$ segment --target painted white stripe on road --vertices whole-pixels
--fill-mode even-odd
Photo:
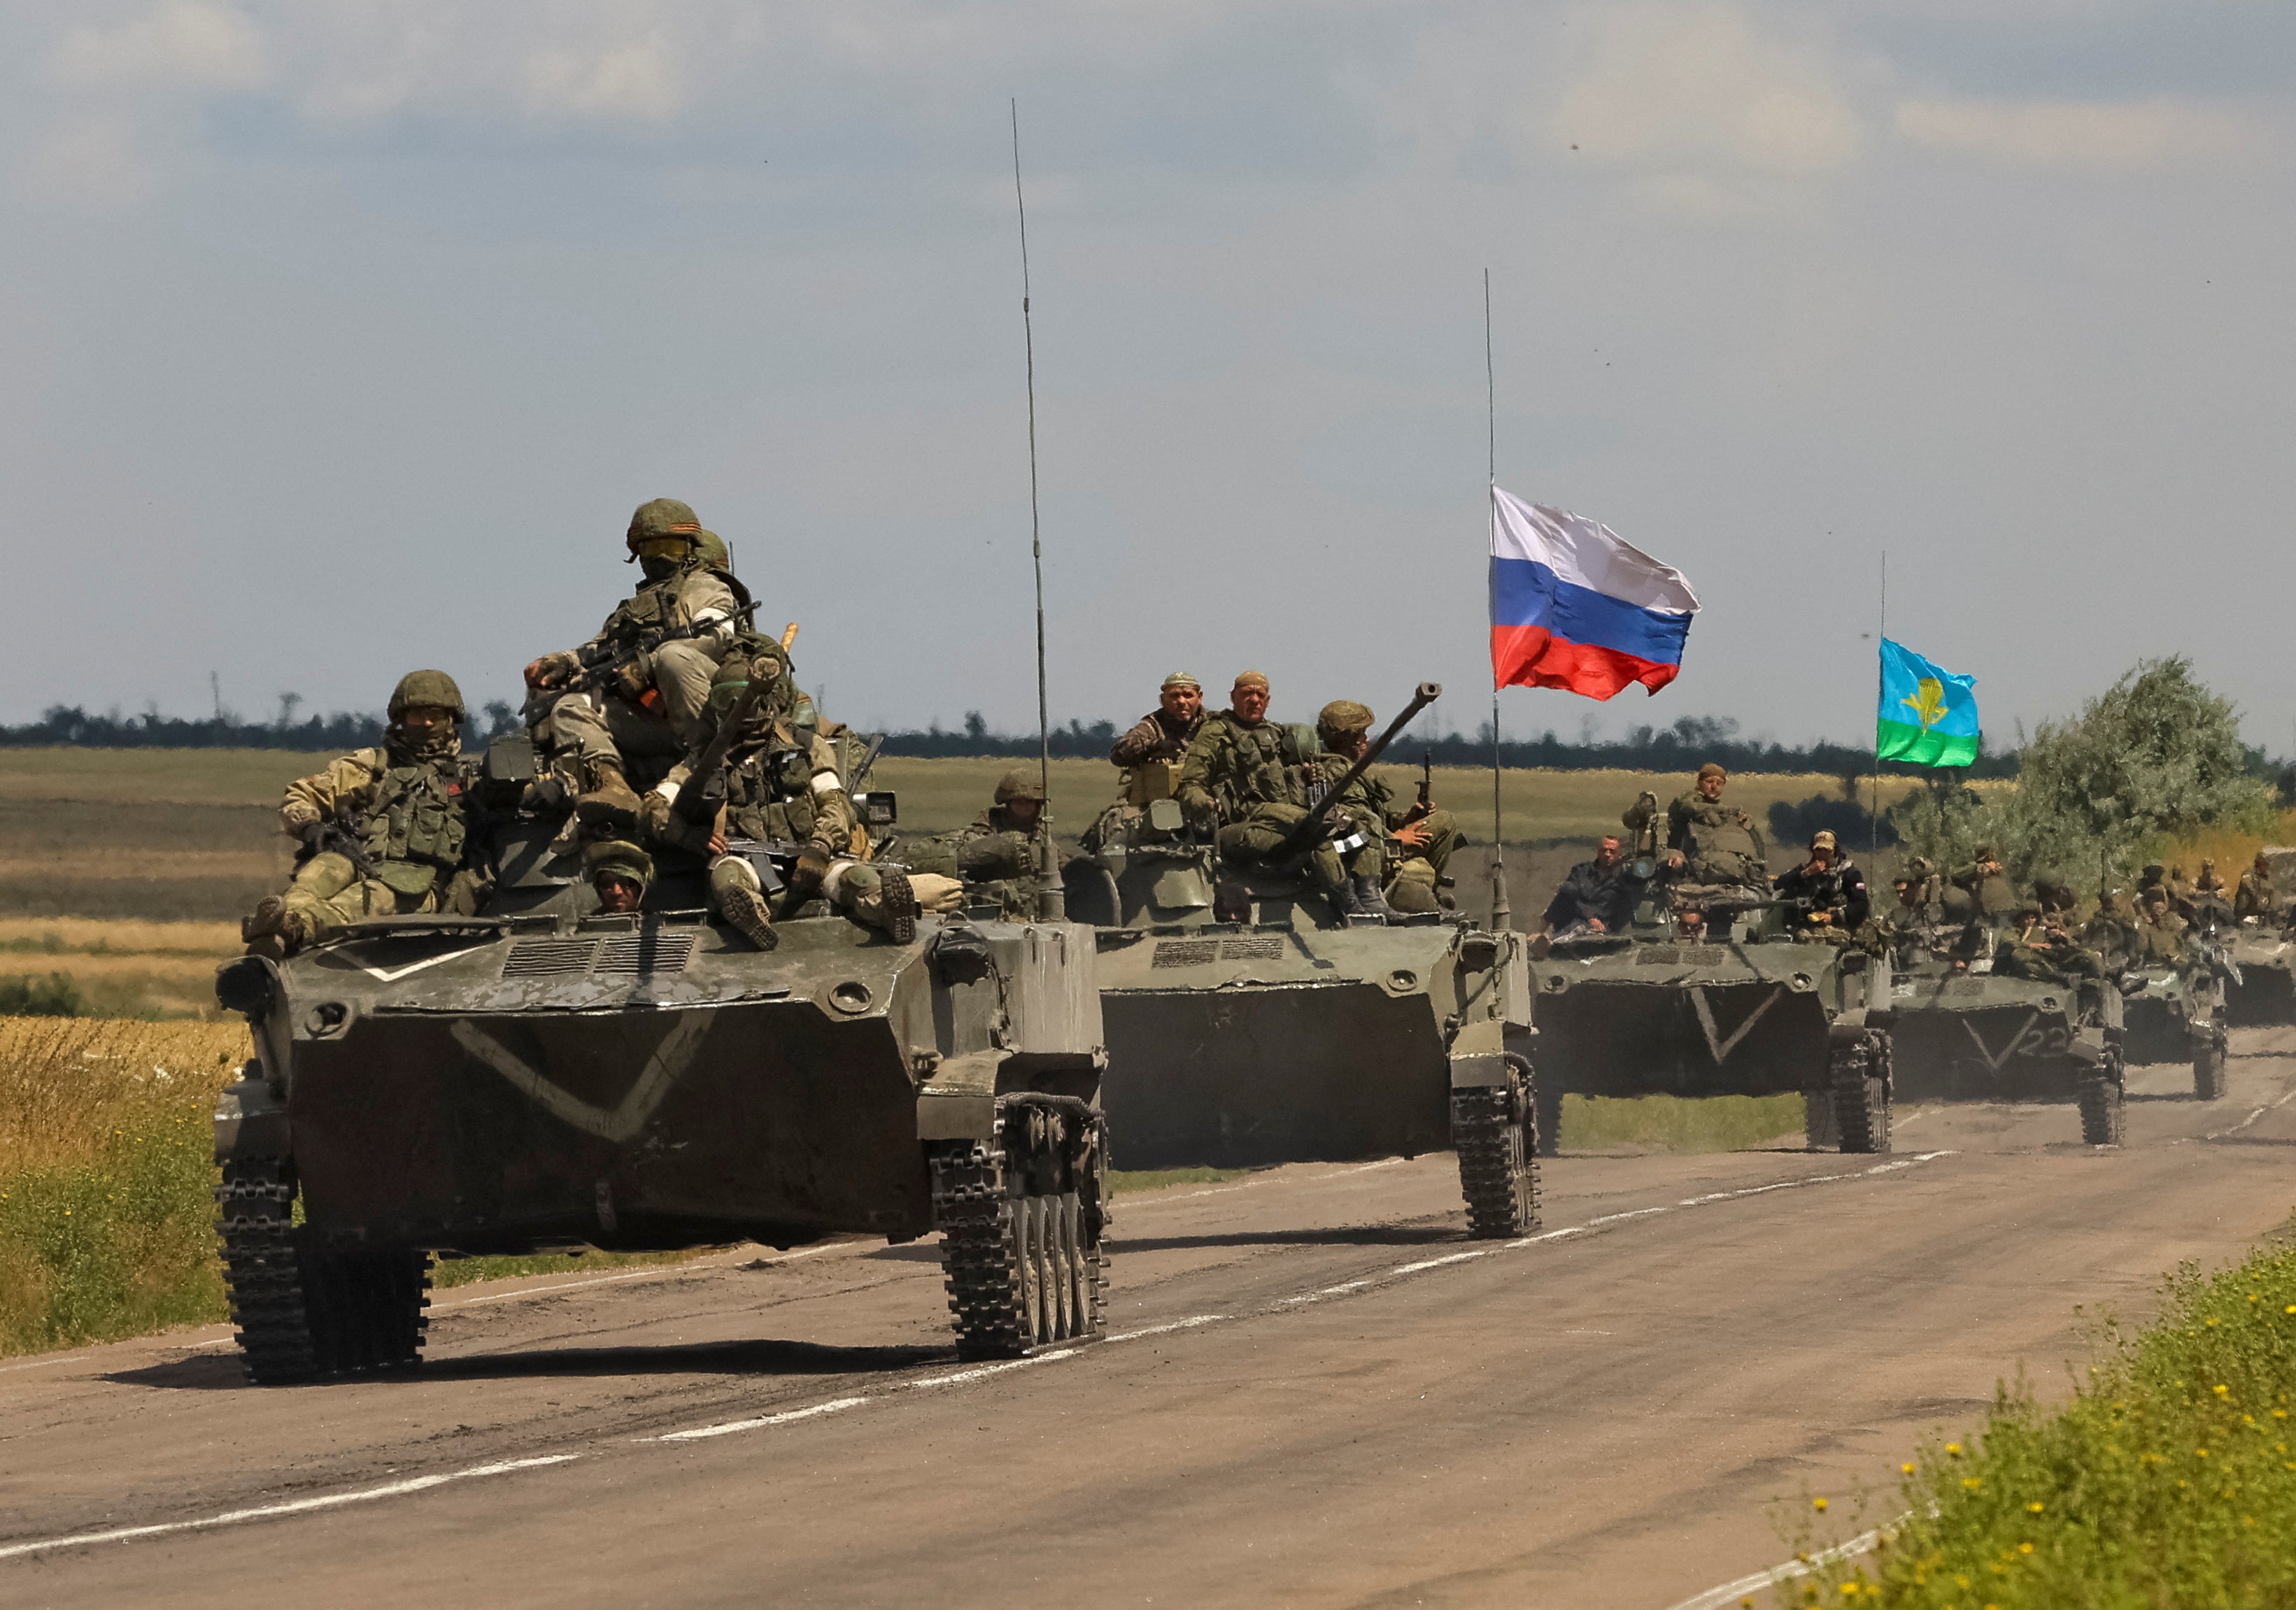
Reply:
[[[1019,1369],[1076,1356],[1077,1349],[1070,1348],[955,1372],[946,1375],[913,1381],[906,1384],[912,1389],[932,1387],[961,1384]]]
[[[1798,1577],[1810,1574],[1819,1566],[1861,1556],[1871,1550],[1889,1526],[1871,1530],[1805,1560],[1799,1559],[1723,1584],[1669,1606],[1668,1610],[1718,1610],[1732,1602]]]
[[[0,1366],[0,1373],[53,1367],[86,1361],[94,1355],[73,1355],[65,1357],[45,1359],[29,1362]]]
[[[1102,1338],[1103,1345],[1149,1336],[1173,1332],[1225,1320],[1228,1315],[1198,1315],[1179,1320],[1119,1334],[1109,1335]]]
[[[648,1440],[668,1442],[702,1440],[750,1430],[783,1425],[859,1406],[872,1401],[865,1396],[855,1396],[830,1401],[806,1408],[767,1416],[729,1422],[668,1434]]]
[[[1459,1253],[1398,1266],[1389,1271],[1390,1276],[1400,1276],[1486,1256],[1496,1249],[1485,1248]]]
[[[435,1475],[419,1477],[368,1489],[242,1509],[193,1520],[69,1535],[0,1547],[0,1559],[54,1549],[139,1539],[193,1530],[220,1527],[408,1494],[460,1481],[566,1463],[582,1457],[576,1453],[497,1462]]]
[[[2218,1140],[2241,1132],[2246,1129],[2267,1113],[2276,1109],[2296,1098],[2296,1087],[2292,1087],[2276,1100],[2264,1107],[2258,1107],[2239,1123],[2226,1129],[2208,1134],[2205,1140]]]

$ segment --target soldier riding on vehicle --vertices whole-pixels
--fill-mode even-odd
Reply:
[[[1082,836],[1082,847],[1090,854],[1105,843],[1117,843],[1140,820],[1147,805],[1173,795],[1190,744],[1205,722],[1201,685],[1189,673],[1176,672],[1163,679],[1158,708],[1144,715],[1113,743],[1110,761],[1123,770],[1119,781],[1119,797]]]
[[[1773,885],[1783,897],[1797,903],[1793,925],[1798,937],[1838,944],[1849,943],[1855,931],[1867,924],[1871,911],[1870,895],[1862,872],[1849,857],[1840,852],[1836,834],[1821,829],[1810,840],[1808,858],[1803,864],[1777,876]]]
[[[460,756],[460,725],[466,713],[459,688],[445,672],[424,669],[402,677],[390,699],[384,746],[340,756],[324,771],[290,784],[279,813],[283,830],[305,846],[292,883],[283,895],[266,896],[241,926],[250,952],[279,958],[293,953],[334,928],[368,917],[475,909],[482,887],[472,863],[467,766]]]
[[[1046,827],[1043,815],[1046,797],[1042,778],[1037,770],[1019,767],[1005,773],[995,789],[991,806],[964,829],[906,844],[902,851],[922,911],[951,911],[968,903],[995,906],[1008,918],[1030,921],[1037,916],[1042,852]]]

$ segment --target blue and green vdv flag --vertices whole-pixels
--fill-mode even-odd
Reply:
[[[1971,765],[1977,756],[1980,735],[1973,676],[1948,672],[1895,642],[1883,637],[1881,645],[1881,691],[1877,725],[1877,757],[1944,767]]]

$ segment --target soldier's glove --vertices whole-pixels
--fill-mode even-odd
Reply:
[[[526,667],[525,679],[530,687],[548,689],[562,686],[581,667],[578,657],[569,651],[557,651],[539,657]]]
[[[788,885],[793,897],[800,901],[812,898],[819,890],[832,863],[831,854],[818,846],[808,845],[798,855],[788,874]]]
[[[658,789],[647,793],[641,801],[637,815],[638,829],[643,835],[658,840],[668,838],[672,823],[672,800]]]

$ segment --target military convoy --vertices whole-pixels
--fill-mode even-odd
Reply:
[[[2072,978],[2059,982],[2013,977],[1996,971],[1991,952],[1957,963],[1919,936],[1898,948],[1891,997],[1898,1095],[1909,1100],[2070,1102],[2078,1107],[2082,1140],[2091,1146],[2120,1145],[2123,1137],[2125,1091],[2122,996],[2109,978]]]
[[[1516,1237],[1537,1224],[1537,1141],[1528,960],[1524,937],[1438,911],[1377,926],[1349,926],[1301,872],[1225,866],[1216,846],[1191,831],[1166,787],[1146,789],[1123,827],[1066,868],[1069,915],[1095,924],[1109,1058],[1103,1099],[1129,1167],[1234,1166],[1377,1157],[1456,1148],[1471,1234]],[[1416,699],[1350,768],[1349,778],[1375,761],[1403,724],[1440,692],[1423,683]],[[1316,810],[1328,811],[1344,791],[1345,778],[1326,789]]]
[[[1104,1324],[1108,1130],[1097,1103],[1105,1054],[1092,930],[1074,925],[925,919],[907,944],[813,908],[796,913],[769,953],[705,919],[700,866],[667,871],[639,913],[603,914],[551,820],[513,813],[495,840],[498,897],[477,916],[404,916],[350,925],[283,961],[250,954],[219,970],[218,1000],[249,1017],[258,1052],[217,1111],[222,1245],[232,1304],[250,1377],[264,1385],[414,1363],[422,1343],[430,1254],[514,1254],[576,1247],[666,1251],[750,1238],[784,1248],[845,1231],[908,1241],[938,1228],[959,1353],[1002,1358],[1100,1333]],[[514,787],[532,760],[512,739],[488,754],[488,774]]]

